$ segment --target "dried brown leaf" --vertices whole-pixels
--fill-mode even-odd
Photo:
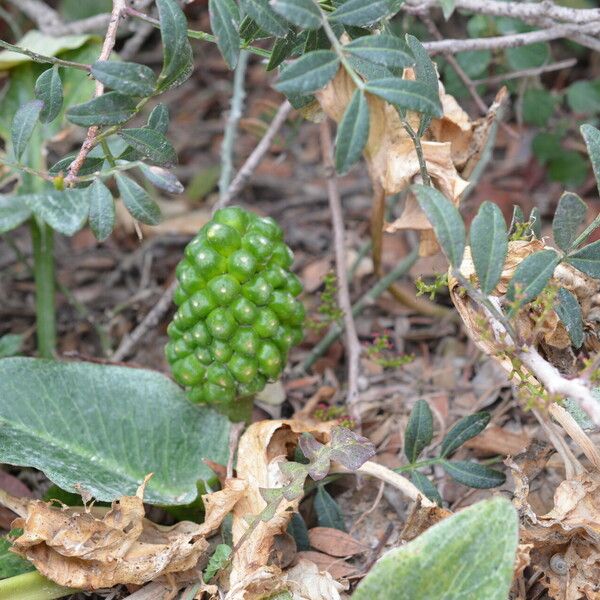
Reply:
[[[336,557],[346,557],[364,553],[369,548],[355,539],[347,533],[336,529],[325,527],[316,527],[309,530],[308,534],[311,547],[317,550]]]
[[[358,569],[344,560],[329,555],[321,552],[313,551],[302,551],[297,554],[297,560],[305,560],[315,564],[320,571],[325,571],[331,574],[334,579],[342,579],[358,574]]]

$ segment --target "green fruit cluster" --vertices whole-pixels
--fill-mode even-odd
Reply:
[[[215,404],[229,404],[237,398],[250,396],[262,390],[268,381],[274,381],[280,376],[286,363],[289,349],[301,341],[305,313],[303,305],[296,297],[302,292],[302,283],[290,270],[294,256],[283,240],[283,232],[273,219],[260,217],[239,207],[230,207],[219,210],[186,247],[184,259],[177,266],[176,273],[179,284],[173,297],[178,308],[168,328],[169,342],[166,347],[166,355],[176,381],[187,388],[191,401]]]

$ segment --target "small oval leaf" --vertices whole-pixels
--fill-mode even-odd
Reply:
[[[211,28],[217,39],[217,44],[220,51],[228,65],[232,70],[236,67],[239,57],[241,42],[239,32],[240,17],[239,10],[236,3],[232,0],[209,0],[209,13]]]
[[[19,162],[32,136],[40,114],[44,106],[43,100],[32,100],[19,108],[14,116],[11,127],[11,138],[15,159]]]
[[[370,121],[368,104],[365,96],[363,92],[357,89],[353,94],[352,98],[345,111],[338,128],[335,146],[335,165],[338,172],[343,173],[347,172],[360,158],[368,138]]]
[[[270,4],[274,11],[286,19],[291,23],[305,29],[316,29],[320,27],[321,23],[321,13],[316,3],[312,0],[271,0]]]
[[[337,529],[341,531],[346,531],[342,512],[338,504],[326,490],[324,485],[318,485],[314,501],[314,508],[317,518],[318,526]]]
[[[280,91],[285,94],[305,94],[310,93],[322,88],[333,78],[337,71],[339,66],[339,60],[337,56],[333,51],[327,50],[317,50],[306,54],[283,69],[275,86]]]
[[[149,116],[147,126],[164,135],[167,133],[170,120],[169,109],[165,104],[161,103],[154,107]]]
[[[361,59],[380,65],[387,67],[395,67],[402,68],[410,65],[414,62],[413,58],[409,53],[406,46],[401,39],[395,36],[386,34],[374,35],[363,36],[356,39],[344,46],[344,50]]]
[[[269,4],[269,0],[240,0],[240,5],[244,13],[250,17],[265,31],[276,37],[282,37],[286,35],[288,30],[288,26],[285,20],[273,11]]]
[[[598,189],[600,193],[600,131],[591,125],[587,124],[583,124],[580,129],[582,135],[586,144],[588,152],[595,176]]]
[[[580,348],[584,341],[584,336],[582,312],[581,307],[576,297],[568,290],[564,288],[560,288],[557,297],[557,302],[555,306],[556,313],[565,327],[572,343],[576,348]]]
[[[446,435],[443,440],[439,456],[446,457],[450,455],[468,440],[482,432],[490,421],[490,414],[487,412],[479,412],[460,419]]]
[[[123,123],[130,119],[135,114],[137,102],[134,98],[113,91],[102,95],[87,102],[69,107],[66,112],[66,116],[68,120],[77,125],[84,127],[89,127],[95,125],[115,125]]]
[[[497,487],[505,483],[506,477],[504,474],[487,466],[468,461],[443,461],[442,466],[446,473],[456,481],[461,484],[472,488],[481,489],[487,489]]]
[[[99,241],[103,241],[108,238],[114,229],[115,219],[115,207],[113,198],[111,193],[104,183],[99,179],[95,179],[91,186],[87,188],[88,199],[89,203],[89,223],[94,235]]]
[[[547,249],[537,252],[526,257],[517,267],[507,289],[507,299],[511,302],[518,300],[518,306],[512,310],[513,315],[523,303],[527,303],[535,299],[545,288],[553,274],[556,267],[561,260],[556,251]]]
[[[420,398],[415,404],[411,412],[407,426],[404,435],[404,452],[409,462],[414,463],[425,447],[431,443],[433,436],[433,416],[430,408],[427,402]]]
[[[366,83],[365,90],[382,98],[388,102],[398,107],[423,113],[437,117],[442,117],[442,108],[438,97],[435,96],[427,85],[419,81],[406,80],[394,77],[386,77],[386,78],[370,80]]]
[[[481,206],[471,225],[470,232],[470,244],[473,261],[481,290],[486,295],[491,293],[500,279],[508,251],[508,235],[505,220],[499,207],[495,204],[485,201]]]
[[[374,23],[397,12],[402,4],[404,0],[371,0],[369,3],[364,0],[345,0],[329,17],[330,20],[346,25],[357,26],[366,26]]]
[[[144,160],[163,166],[173,166],[177,161],[177,155],[172,145],[162,133],[150,128],[132,128],[130,129],[123,129],[118,132],[119,136],[139,153]]]
[[[554,239],[559,248],[566,252],[570,251],[573,241],[576,239],[578,230],[584,221],[587,213],[587,206],[578,195],[570,192],[564,192],[560,199],[555,212],[552,224],[552,228]]]
[[[63,102],[63,88],[61,79],[59,74],[58,67],[54,66],[53,68],[48,69],[41,74],[38,78],[35,85],[35,94],[37,99],[43,101],[44,105],[40,113],[39,118],[41,122],[46,123],[53,121],[59,114],[61,110]]]
[[[173,194],[181,194],[184,190],[184,186],[173,173],[161,167],[155,166],[148,166],[140,163],[140,169],[148,181],[158,188]]]
[[[150,225],[155,225],[159,223],[161,215],[160,209],[156,203],[141,186],[130,178],[122,174],[116,174],[115,179],[123,202],[129,212],[134,218],[143,223]]]
[[[25,197],[28,205],[34,213],[53,229],[67,236],[72,236],[84,226],[89,212],[89,204],[86,190],[80,189],[67,189],[62,191],[56,190],[50,190],[37,194],[32,194]]]
[[[584,273],[596,279],[600,279],[600,239],[570,254],[566,259],[568,263]]]
[[[113,90],[129,96],[147,97],[152,95],[156,86],[156,78],[152,69],[144,65],[131,62],[103,61],[97,61],[92,66],[91,73],[94,78]]]
[[[441,506],[443,502],[442,498],[437,489],[427,476],[415,470],[411,474],[410,478],[413,484],[430,500]]]

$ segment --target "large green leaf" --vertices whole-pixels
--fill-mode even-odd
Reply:
[[[286,94],[305,94],[313,92],[323,87],[333,78],[337,71],[339,66],[339,59],[333,51],[327,50],[317,50],[306,54],[283,69],[275,86],[280,91]]]
[[[579,228],[584,221],[587,213],[587,206],[578,195],[570,192],[564,192],[560,199],[553,218],[552,227],[554,239],[559,248],[566,252],[570,251],[573,241],[576,239]]]
[[[183,12],[175,0],[156,0],[160,23],[160,28],[163,47],[163,67],[158,80],[159,88],[163,91],[179,85],[188,79],[193,71],[193,53],[187,35],[187,21]]]
[[[123,123],[130,119],[135,114],[137,102],[134,98],[113,91],[106,93],[87,102],[69,107],[66,112],[67,119],[77,125],[85,127],[96,125],[115,125]]]
[[[362,26],[369,25],[381,19],[392,15],[399,10],[404,0],[371,0],[369,3],[364,0],[347,0],[336,9],[329,17],[331,20],[345,25]]]
[[[146,160],[152,163],[164,166],[173,166],[177,161],[177,155],[172,145],[166,137],[161,133],[151,128],[139,128],[123,129],[118,132],[119,136],[139,153],[143,160]]]
[[[338,128],[335,146],[335,163],[337,171],[341,173],[347,172],[360,158],[368,138],[370,121],[368,104],[365,95],[362,91],[357,89],[353,94],[352,98],[345,111]]]
[[[395,77],[384,78],[371,80],[366,83],[365,90],[382,98],[388,102],[400,108],[411,110],[438,117],[442,117],[442,110],[439,96],[433,92],[429,86],[422,82],[402,79]]]
[[[556,251],[548,249],[537,252],[528,256],[518,265],[508,287],[507,294],[507,299],[512,302],[518,300],[520,305],[532,301],[541,293],[548,283],[553,274],[554,270],[561,260]]]
[[[414,193],[421,208],[425,213],[433,227],[438,241],[451,265],[456,268],[460,266],[464,252],[466,236],[465,225],[456,207],[440,192],[433,187],[421,185],[414,185],[410,188]]]
[[[574,252],[567,257],[567,262],[574,266],[574,267],[596,279],[600,279],[600,239]]]
[[[485,294],[489,294],[496,286],[500,279],[506,258],[508,247],[508,235],[505,221],[500,209],[496,204],[486,201],[481,206],[471,225],[470,232],[470,240],[471,252],[480,287]]]
[[[404,435],[404,452],[409,462],[414,463],[425,447],[431,443],[433,436],[433,416],[430,408],[427,402],[420,398],[415,404],[411,412],[407,426]]]
[[[580,130],[586,144],[590,160],[591,161],[597,184],[598,189],[600,192],[600,131],[596,128],[589,124],[585,124],[581,126]]]
[[[209,0],[209,13],[211,28],[217,40],[217,45],[228,65],[232,70],[237,64],[240,51],[240,39],[239,30],[240,16],[237,4],[232,0]]]
[[[413,64],[413,58],[409,53],[406,46],[401,39],[396,36],[385,34],[375,35],[363,36],[356,39],[344,46],[344,50],[362,59],[370,62],[388,67],[405,67]]]
[[[315,29],[321,26],[321,14],[319,9],[313,0],[271,0],[270,4],[277,13],[285,18],[291,23],[305,29]]]
[[[23,197],[32,211],[53,229],[67,236],[73,235],[84,226],[88,216],[89,206],[86,190],[82,189],[70,189],[62,191],[50,190],[36,194],[31,194]]]
[[[27,220],[31,215],[31,210],[25,201],[22,196],[6,195],[0,195],[0,234],[5,233],[19,226]]]
[[[96,61],[92,66],[91,73],[94,78],[110,88],[123,94],[132,96],[147,97],[152,95],[156,86],[156,78],[153,71],[145,65],[131,62],[103,61]]]
[[[515,509],[508,500],[497,497],[476,504],[438,523],[406,545],[392,550],[379,560],[362,581],[353,595],[353,600],[370,600],[377,598],[388,600],[507,600],[513,576],[513,569],[518,541],[518,517]]]
[[[99,500],[110,501],[122,495],[133,493],[147,474],[154,473],[146,489],[145,501],[154,504],[187,504],[197,496],[197,480],[211,478],[212,472],[203,462],[204,457],[222,463],[227,461],[228,421],[214,411],[191,404],[181,389],[163,375],[147,370],[87,363],[67,363],[26,358],[8,358],[0,361],[0,462],[38,468],[63,489],[76,493],[78,484]]]

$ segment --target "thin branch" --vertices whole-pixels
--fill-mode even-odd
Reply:
[[[125,12],[126,8],[126,0],[113,0],[113,7],[110,20],[100,54],[98,60],[108,60],[111,54],[115,44],[117,32],[121,18]],[[87,156],[94,146],[99,129],[99,126],[93,126],[88,129],[85,141],[82,145],[78,154],[70,166],[68,174],[64,181],[68,186],[74,182]],[[101,96],[104,91],[104,86],[100,81],[96,81],[95,88],[95,97]]]
[[[233,173],[234,167],[234,147],[238,129],[239,122],[242,116],[245,95],[244,83],[249,56],[249,52],[241,51],[239,57],[234,73],[233,90],[231,102],[231,108],[227,120],[224,133],[221,150],[221,171],[219,181],[219,186],[220,198],[224,198],[227,193]]]
[[[425,42],[423,45],[431,56],[446,52],[455,53],[466,51],[483,50],[492,50],[504,48],[514,48],[536,43],[567,37],[576,33],[590,33],[597,34],[600,30],[600,23],[589,23],[585,25],[559,25],[537,31],[500,36],[470,39],[448,39],[439,41]]]
[[[4,48],[10,51],[27,56],[34,62],[45,64],[55,64],[60,66],[73,68],[89,72],[91,68],[91,65],[70,61],[39,54],[30,50],[11,44],[0,39],[0,47]]]
[[[473,85],[496,85],[508,80],[537,76],[549,72],[570,68],[576,65],[578,59],[572,58],[539,67],[521,70],[499,75],[492,76],[472,81]]]
[[[333,230],[333,238],[338,289],[338,304],[343,313],[343,317],[345,328],[346,353],[348,366],[348,389],[346,402],[350,416],[359,425],[361,418],[357,405],[359,394],[358,380],[359,376],[361,349],[352,312],[347,273],[345,245],[345,234],[342,207],[335,172],[333,160],[333,143],[328,121],[324,119],[320,125],[320,137],[322,158],[326,173],[328,194]]]
[[[221,208],[230,202],[245,186],[266,153],[279,130],[285,122],[292,109],[291,104],[286,100],[280,106],[276,114],[263,137],[238,172],[229,186],[225,194],[215,203],[213,211]]]

